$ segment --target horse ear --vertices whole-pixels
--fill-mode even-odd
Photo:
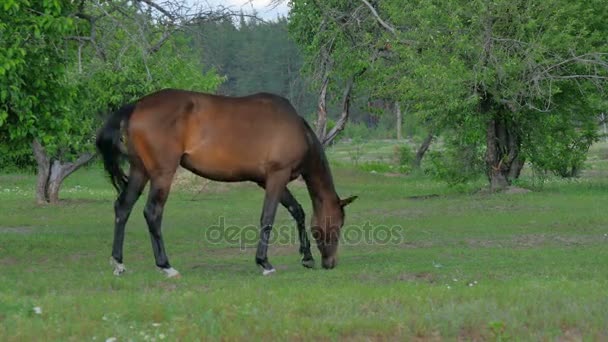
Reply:
[[[352,196],[345,199],[341,199],[340,202],[340,206],[343,208],[354,201],[354,200],[358,198],[358,196]]]

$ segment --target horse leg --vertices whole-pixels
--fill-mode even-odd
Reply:
[[[140,196],[148,180],[148,178],[144,172],[132,166],[129,175],[127,187],[123,190],[117,199],[114,204],[115,214],[115,224],[111,263],[114,267],[114,275],[119,275],[126,270],[123,263],[123,249],[125,226],[135,203]]]
[[[288,210],[296,222],[297,226],[300,245],[300,253],[303,257],[301,262],[304,267],[310,268],[314,267],[314,260],[310,248],[310,241],[309,241],[305,226],[305,213],[301,206],[293,196],[289,190],[285,187],[280,199],[281,204]]]
[[[309,241],[305,226],[305,213],[301,206],[286,187],[281,195],[280,200],[281,205],[286,208],[296,222],[297,226],[300,245],[300,252],[303,256],[301,264],[309,269],[314,267],[314,260],[310,248],[310,241]],[[259,186],[265,189],[265,183],[258,183]]]
[[[161,226],[164,206],[168,197],[174,172],[157,177],[151,178],[151,185],[148,199],[144,211],[144,216],[147,222],[151,239],[152,247],[155,259],[156,265],[165,273],[167,277],[179,277],[179,272],[170,266],[168,258],[166,254],[161,231]]]
[[[267,275],[276,272],[274,268],[269,262],[267,256],[268,243],[278,204],[281,196],[289,179],[290,171],[280,171],[268,176],[265,182],[265,195],[263,208],[260,221],[261,232],[256,254],[256,263],[263,268],[263,275]]]

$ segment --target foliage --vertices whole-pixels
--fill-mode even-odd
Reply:
[[[394,158],[397,165],[403,168],[407,167],[411,168],[413,164],[415,159],[415,155],[411,148],[407,143],[403,145],[398,145],[394,147]]]
[[[464,139],[453,138],[444,140],[443,149],[439,150],[429,151],[426,161],[423,168],[425,173],[436,179],[444,181],[451,185],[478,180],[485,170],[483,145],[473,143],[472,141]]]
[[[561,110],[570,111],[570,113],[549,113],[545,115],[530,117],[534,122],[527,124],[530,128],[529,132],[524,139],[527,149],[525,150],[526,156],[533,166],[535,172],[540,173],[551,172],[562,177],[578,177],[583,168],[590,145],[598,140],[598,130],[596,118],[588,113],[596,113],[600,111],[600,107],[588,106],[573,100],[570,104],[562,106]]]
[[[536,1],[512,0],[487,1],[483,0],[467,1],[458,0],[437,2],[389,0],[372,2],[354,1],[297,1],[293,0],[290,28],[298,43],[305,51],[309,68],[319,65],[319,56],[326,52],[332,56],[331,72],[342,77],[364,67],[366,72],[358,81],[357,87],[374,98],[392,99],[410,107],[410,112],[431,131],[446,129],[452,140],[471,146],[472,155],[486,163],[481,171],[488,174],[488,179],[504,178],[503,186],[517,177],[524,157],[541,167],[563,173],[563,167],[545,163],[539,153],[550,155],[568,154],[570,168],[575,167],[591,139],[587,123],[600,113],[594,103],[598,97],[605,98],[603,85],[608,77],[607,42],[608,26],[605,22],[608,10],[600,0],[595,0],[582,3],[565,0]],[[573,127],[569,134],[555,134],[540,127],[552,127],[554,120]],[[560,142],[545,145],[542,150],[535,145],[559,138]],[[459,167],[460,163],[445,163],[445,167]]]
[[[565,169],[580,167],[582,157],[593,140],[589,123],[599,112],[590,108],[599,89],[595,86],[607,76],[605,54],[597,53],[606,49],[606,41],[601,38],[608,30],[600,18],[606,9],[594,1],[583,4],[556,0],[539,3],[504,1],[486,2],[482,1],[464,2],[455,1],[430,4],[421,2],[409,2],[405,11],[402,2],[385,1],[390,18],[401,23],[406,21],[418,30],[403,30],[403,38],[416,42],[411,46],[405,45],[397,47],[403,57],[402,71],[410,73],[404,84],[421,110],[428,112],[430,119],[447,127],[461,126],[471,119],[485,125],[490,120],[504,120],[511,123],[505,130],[514,140],[513,147],[496,143],[499,159],[491,160],[486,153],[486,171],[503,166],[511,153],[527,157],[533,165],[565,175],[572,174]],[[566,166],[547,163],[547,158],[559,155],[567,161]],[[478,136],[477,144],[494,144],[488,133]],[[470,135],[466,130],[452,130],[456,135]],[[497,127],[496,135],[504,128]]]
[[[64,147],[82,143],[82,134],[90,128],[85,114],[72,110],[76,95],[76,88],[67,82],[66,75],[67,60],[64,37],[74,31],[75,23],[68,15],[73,9],[69,3],[55,0],[48,0],[31,2],[26,0],[4,1],[0,15],[0,94],[0,166],[16,163],[23,165],[31,160],[31,141],[37,138],[55,153],[69,153],[72,149]]]
[[[2,12],[1,32],[2,42],[8,49],[2,49],[0,60],[0,71],[8,75],[2,79],[0,98],[0,162],[4,165],[17,164],[22,167],[33,165],[31,145],[33,139],[39,139],[50,158],[60,160],[69,159],[82,152],[92,150],[92,139],[102,117],[124,104],[155,90],[171,87],[205,91],[214,91],[222,80],[213,72],[203,72],[190,38],[176,31],[169,39],[163,40],[163,31],[152,15],[130,2],[98,3],[84,1],[77,4],[55,1],[32,2],[18,1],[6,6],[8,11]],[[149,47],[157,41],[165,43],[153,50]],[[84,20],[95,17],[94,21]]]

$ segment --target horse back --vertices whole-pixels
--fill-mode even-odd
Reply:
[[[187,91],[168,89],[146,96],[139,101],[129,123],[129,135],[138,154],[152,155],[146,159],[168,158],[172,164],[187,162],[194,172],[211,179],[224,180],[234,180],[261,179],[272,170],[290,168],[297,174],[310,148],[306,125],[288,101],[280,96],[264,93],[241,97],[230,97]],[[146,164],[153,168],[160,163],[149,160]]]

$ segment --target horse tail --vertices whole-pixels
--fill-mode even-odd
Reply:
[[[120,193],[126,188],[128,178],[120,166],[120,160],[126,155],[121,148],[121,125],[123,121],[127,121],[135,109],[135,104],[126,104],[108,118],[101,130],[97,133],[96,144],[97,148],[103,159],[104,167],[108,174],[115,189]]]

